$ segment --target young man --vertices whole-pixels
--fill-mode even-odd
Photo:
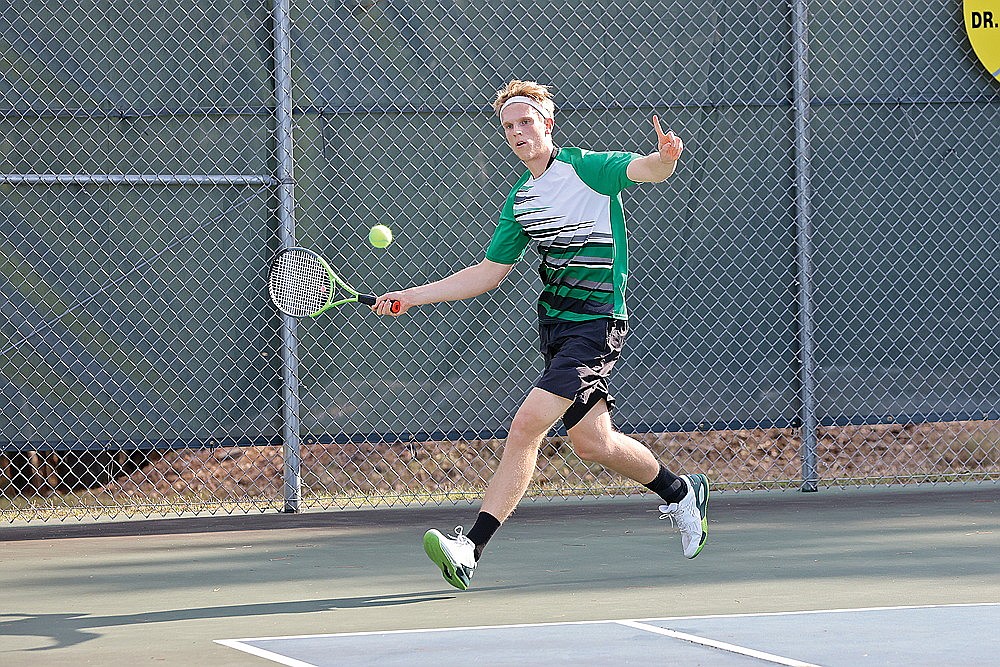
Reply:
[[[452,586],[466,590],[487,542],[520,502],[535,471],[539,445],[556,422],[561,418],[577,455],[646,486],[665,501],[660,508],[680,529],[684,556],[694,558],[703,548],[707,535],[708,478],[701,474],[676,476],[657,460],[648,448],[613,428],[610,415],[615,401],[608,392],[609,375],[621,352],[627,328],[627,313],[624,300],[628,270],[626,229],[620,191],[638,183],[659,183],[673,174],[684,145],[672,132],[663,133],[656,115],[651,119],[658,138],[657,150],[645,156],[622,152],[597,153],[574,148],[556,148],[553,142],[554,106],[548,87],[534,82],[513,80],[498,92],[494,106],[509,147],[527,168],[507,198],[484,260],[441,280],[380,296],[373,310],[382,315],[402,315],[414,306],[472,298],[498,287],[533,240],[537,245],[544,286],[538,302],[540,343],[545,369],[513,418],[500,462],[487,488],[475,525],[466,535],[459,527],[454,538],[431,529],[424,536],[424,549]],[[390,312],[392,300],[401,303],[397,313]]]

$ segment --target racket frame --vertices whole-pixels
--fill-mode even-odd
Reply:
[[[271,263],[268,280],[269,294],[273,305],[283,314],[300,319],[307,317],[314,318],[332,308],[351,303],[360,303],[370,306],[375,305],[377,298],[373,295],[360,293],[341,279],[326,260],[318,253],[310,249],[297,246],[293,247],[283,248],[276,253]],[[329,280],[329,293],[326,304],[314,312],[304,315],[289,313],[282,308],[275,297],[273,276],[275,268],[283,256],[293,252],[307,254],[317,261],[326,273]],[[342,291],[347,292],[350,296],[334,300],[335,292],[335,287],[339,287]]]

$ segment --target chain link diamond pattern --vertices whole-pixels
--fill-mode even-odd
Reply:
[[[434,280],[481,260],[504,197],[523,168],[507,150],[490,107],[495,90],[512,78],[536,79],[555,88],[557,144],[599,150],[652,151],[652,114],[686,141],[681,167],[666,183],[627,190],[630,231],[630,335],[612,387],[621,404],[614,421],[678,471],[704,471],[720,489],[797,489],[803,478],[803,447],[815,447],[818,478],[827,485],[995,480],[1000,472],[1000,238],[995,200],[1000,87],[978,64],[951,3],[808,2],[808,81],[795,80],[790,3],[727,4],[632,0],[543,3],[532,0],[290,0],[290,33],[292,114],[294,182],[279,182],[274,29],[281,4],[258,0],[169,4],[29,1],[0,17],[0,513],[5,520],[273,510],[285,506],[288,474],[298,472],[304,508],[461,502],[479,498],[500,458],[506,426],[540,370],[534,304],[540,285],[530,253],[497,291],[471,301],[422,307],[406,318],[377,318],[362,307],[344,307],[298,324],[299,443],[283,436],[281,321],[267,301],[266,265],[283,238],[276,187],[294,187],[294,242],[323,254],[356,290],[374,293]],[[638,492],[636,484],[581,461],[558,429],[543,443],[530,495],[549,498]],[[812,248],[798,248],[795,90],[806,90]],[[802,266],[809,266],[816,433],[803,438]],[[372,225],[390,225],[397,240],[383,251],[365,242]],[[288,471],[292,445],[301,464]]]

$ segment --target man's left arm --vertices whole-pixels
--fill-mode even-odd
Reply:
[[[646,156],[632,160],[627,166],[626,175],[632,181],[638,183],[657,183],[663,181],[674,173],[680,156],[683,151],[683,142],[671,131],[664,133],[661,128],[658,118],[655,114],[652,118],[658,141],[658,150]]]

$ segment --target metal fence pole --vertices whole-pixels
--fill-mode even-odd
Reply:
[[[273,13],[275,109],[276,169],[277,180],[279,237],[282,247],[295,246],[294,190],[294,177],[292,117],[291,39],[290,0],[275,0]],[[284,473],[283,488],[285,512],[298,512],[301,504],[300,405],[299,400],[297,322],[292,318],[283,315],[280,329],[282,368],[282,405],[283,425],[282,430]]]
[[[795,0],[792,4],[792,35],[796,212],[798,281],[801,426],[802,491],[817,491],[816,430],[817,425],[815,401],[812,281],[812,242],[809,117],[810,106],[808,25],[808,0]]]

